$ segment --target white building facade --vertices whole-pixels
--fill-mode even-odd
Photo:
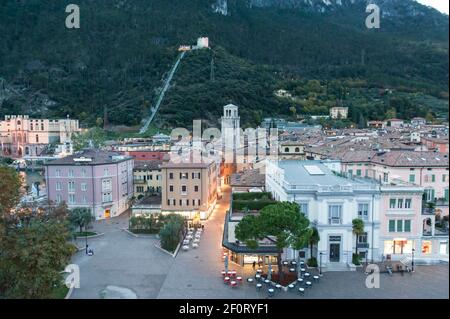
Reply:
[[[313,226],[317,228],[321,239],[312,255],[322,262],[322,267],[329,269],[346,270],[352,261],[352,255],[355,251],[356,244],[358,240],[358,253],[361,257],[376,261],[380,259],[381,254],[379,250],[380,210],[381,198],[378,185],[370,181],[355,180],[339,177],[320,161],[291,161],[267,162],[266,190],[272,193],[276,200],[295,202],[299,204],[302,212],[307,216]],[[357,239],[352,230],[352,221],[356,218],[362,218],[365,223],[365,233]],[[297,258],[297,252],[289,248],[286,252],[286,258]],[[304,250],[305,258],[310,256],[309,248]]]

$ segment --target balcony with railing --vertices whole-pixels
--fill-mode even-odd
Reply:
[[[362,243],[357,243],[356,247],[359,248],[369,248],[369,243],[365,242],[360,242]]]
[[[311,191],[323,193],[332,193],[339,192],[350,193],[354,191],[372,191],[377,190],[377,185],[368,183],[359,184],[343,185],[299,185],[293,184],[283,181],[282,186],[286,189],[296,191]]]
[[[133,179],[133,183],[136,185],[137,184],[141,185],[146,184],[146,181],[143,179]]]
[[[428,207],[424,206],[423,208],[422,206],[422,215],[435,215],[435,211],[436,211],[434,207]]]

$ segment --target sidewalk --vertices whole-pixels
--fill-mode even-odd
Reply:
[[[223,284],[221,271],[224,267],[222,259],[222,244],[223,226],[225,214],[229,207],[231,187],[226,186],[223,190],[223,194],[222,199],[218,201],[215,209],[208,220],[205,223],[205,227],[198,248],[187,251],[180,251],[171,267],[158,296],[160,299],[175,298],[197,299],[204,298],[223,298],[227,299],[236,298],[255,298],[255,293],[254,288],[242,286],[232,290],[232,288]],[[236,269],[239,275],[243,275],[242,269],[230,262],[230,269]]]

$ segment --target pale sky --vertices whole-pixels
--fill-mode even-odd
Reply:
[[[448,16],[449,12],[449,0],[416,0],[420,3],[433,7],[442,12],[447,14]]]

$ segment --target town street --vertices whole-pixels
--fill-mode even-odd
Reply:
[[[229,207],[230,187],[224,187],[223,194],[209,220],[205,222],[205,229],[201,239],[199,248],[179,252],[176,259],[154,247],[156,240],[153,236],[135,237],[122,230],[128,226],[128,214],[108,220],[95,222],[94,226],[96,231],[105,235],[89,240],[89,247],[95,250],[95,255],[91,257],[85,255],[84,251],[78,252],[73,259],[73,263],[78,264],[81,272],[81,288],[75,290],[70,298],[154,298],[167,299],[178,298],[197,299],[220,298],[229,299],[268,298],[264,288],[260,291],[256,291],[255,286],[245,283],[241,287],[233,288],[223,284],[220,272],[224,267],[222,259],[222,250],[221,246],[225,213]],[[417,266],[415,274],[402,276],[396,273],[392,277],[381,273],[379,289],[366,289],[365,284],[366,277],[362,271],[326,272],[320,282],[307,291],[305,296],[299,296],[295,291],[287,292],[280,291],[275,294],[274,298],[357,298],[448,298],[449,271],[448,264],[431,266]],[[247,266],[243,269],[230,262],[229,268],[235,270],[246,279],[252,272],[251,267]],[[85,239],[78,239],[78,247],[84,247]]]

